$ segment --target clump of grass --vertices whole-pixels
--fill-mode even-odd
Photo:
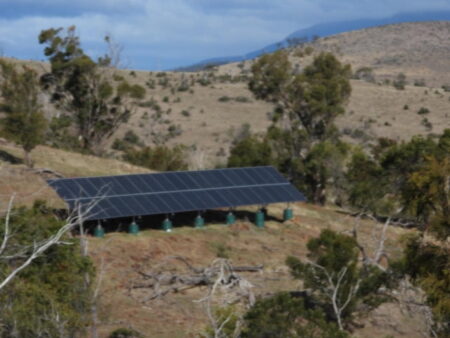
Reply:
[[[216,256],[216,257],[221,258],[228,259],[230,258],[230,254],[231,248],[228,246],[223,242],[213,242],[210,244],[212,250]]]

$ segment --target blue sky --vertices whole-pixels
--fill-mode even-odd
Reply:
[[[76,25],[84,48],[91,55],[101,55],[105,50],[103,40],[104,34],[109,34],[124,47],[123,57],[126,66],[132,68],[158,70],[188,65],[207,58],[232,55],[240,55],[281,40],[293,31],[319,23],[364,18],[386,17],[403,11],[427,11],[450,10],[450,0],[256,0],[70,0],[0,0],[0,49],[4,55],[27,59],[43,59],[42,47],[37,42],[37,36],[42,29]]]

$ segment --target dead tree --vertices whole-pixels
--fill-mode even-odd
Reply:
[[[221,300],[221,302],[227,304],[232,304],[238,301],[244,301],[249,308],[255,303],[255,297],[252,291],[253,285],[247,280],[235,274],[235,270],[227,259],[216,259],[211,266],[212,269],[218,272],[215,282],[209,285],[208,290],[205,296],[197,301],[198,302],[203,303],[208,319],[212,329],[214,338],[224,338],[228,337],[224,333],[224,327],[231,319],[234,314],[231,314],[225,318],[220,318],[213,312],[213,304],[217,301],[218,293]],[[232,337],[235,338],[239,337],[242,318],[238,318]]]
[[[338,296],[342,291],[342,288],[345,287],[342,283],[345,277],[348,270],[347,266],[343,267],[337,274],[337,276],[332,272],[330,272],[324,267],[309,260],[308,259],[308,263],[314,268],[312,270],[315,275],[317,270],[326,276],[326,286],[321,290],[329,299],[332,305],[333,311],[336,317],[338,324],[340,330],[344,330],[344,326],[342,320],[342,316],[343,312],[347,307],[358,292],[361,281],[361,279],[357,279],[354,285],[351,286],[346,298],[342,301]]]
[[[21,259],[21,263],[5,276],[0,282],[0,292],[7,285],[23,270],[32,264],[34,260],[41,256],[51,247],[55,245],[67,245],[71,243],[62,240],[63,236],[72,230],[79,224],[79,220],[84,218],[88,214],[90,213],[95,204],[88,205],[82,211],[79,209],[69,215],[65,221],[64,225],[54,234],[42,241],[31,243],[27,246],[22,246],[19,248],[14,248],[13,252],[8,252],[10,240],[14,234],[12,233],[10,223],[11,215],[15,198],[15,194],[13,194],[10,199],[8,205],[3,226],[3,237],[2,242],[0,245],[0,258],[3,260],[8,260]]]
[[[358,240],[358,230],[360,225],[361,215],[360,213],[356,219],[355,225],[352,230],[352,235],[361,254],[362,258],[362,263],[365,265],[371,265],[375,266],[381,270],[386,272],[386,267],[381,264],[383,258],[388,260],[388,256],[385,249],[386,233],[391,221],[391,217],[388,217],[382,227],[379,235],[375,234],[376,227],[372,234],[372,240],[376,245],[376,249],[372,256],[369,255],[367,251],[365,246],[361,244]]]

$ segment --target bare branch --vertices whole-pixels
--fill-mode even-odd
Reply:
[[[0,247],[0,255],[2,255],[5,250],[10,236],[10,232],[9,225],[11,212],[15,197],[15,192],[11,197],[8,204],[7,212],[5,218],[4,230],[4,234],[2,243]]]
[[[48,238],[40,242],[34,242],[32,246],[32,251],[25,260],[0,282],[0,291],[18,275],[23,270],[31,264],[36,259],[46,252],[51,247],[54,245],[67,245],[68,243],[61,240],[64,235],[73,229],[84,216],[90,213],[90,212],[97,202],[95,202],[88,205],[82,213],[78,208],[78,213],[69,215],[65,222],[65,225],[60,228],[57,232]],[[5,220],[5,225],[8,224],[8,234],[9,232],[10,210],[12,209],[13,197],[8,208],[9,211]],[[6,239],[5,249],[7,245],[7,241]],[[16,257],[15,255],[10,257]]]

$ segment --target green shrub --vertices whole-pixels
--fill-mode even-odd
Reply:
[[[429,114],[430,112],[431,111],[427,108],[423,107],[421,107],[417,113],[417,114],[422,115]]]
[[[428,130],[432,130],[433,127],[431,122],[426,118],[423,118],[421,122],[421,126],[422,125]]]
[[[229,259],[230,257],[231,248],[224,243],[222,242],[215,242],[211,243],[212,250],[213,250],[216,256],[216,257],[220,258]]]
[[[425,292],[427,296],[427,303],[431,308],[433,313],[434,325],[434,331],[442,338],[450,336],[450,250],[443,245],[426,243],[417,236],[408,238],[402,259],[393,264],[401,273],[409,276],[415,285],[420,286]]]
[[[231,148],[227,166],[230,167],[240,167],[251,166],[268,165],[273,162],[271,149],[268,143],[264,140],[260,141],[260,140],[253,136],[249,136],[236,143],[232,148]]]
[[[116,138],[113,143],[111,147],[112,149],[120,151],[125,151],[130,148],[130,145],[122,139],[120,139]]]
[[[131,144],[136,145],[140,143],[140,139],[138,135],[133,131],[132,130],[128,130],[125,134],[123,140]]]
[[[150,169],[161,171],[170,171],[185,170],[189,167],[185,161],[185,156],[184,154],[185,148],[181,146],[176,146],[172,148],[165,146],[155,146],[154,148],[146,147],[139,150],[133,149],[128,149],[123,156],[124,160],[136,165],[146,167]]]
[[[247,103],[252,102],[248,97],[240,96],[238,96],[233,99],[237,102],[243,103]]]
[[[327,322],[325,315],[320,309],[315,309],[307,306],[303,298],[299,297],[294,297],[286,292],[282,292],[268,298],[258,300],[244,316],[244,326],[242,334],[242,338],[263,338],[282,337],[327,338],[345,338],[350,336],[346,332],[340,331],[334,323]]]
[[[407,83],[406,81],[406,77],[403,73],[399,73],[393,83],[393,85],[396,89],[400,90],[404,90]]]
[[[90,286],[85,284],[85,278],[94,280],[94,267],[89,257],[82,256],[78,238],[66,234],[61,240],[67,245],[55,245],[50,248],[41,256],[35,260],[4,288],[0,294],[0,337],[11,337],[12,331],[16,337],[75,337],[84,336],[86,327],[90,324],[90,318],[92,290]],[[24,255],[28,255],[34,244],[41,242],[55,233],[63,226],[63,222],[56,218],[51,209],[42,201],[36,201],[32,208],[21,207],[13,210],[10,221],[11,232],[15,235],[10,238],[10,244],[2,256],[8,256],[22,247]],[[18,266],[23,259],[19,256],[14,259],[6,259],[2,257],[0,264],[0,272],[3,277],[13,268]],[[2,218],[0,229],[4,228]],[[3,234],[0,230],[0,235],[3,239]]]
[[[395,286],[395,282],[391,278],[388,271],[384,271],[374,266],[362,266],[358,265],[360,252],[356,240],[352,237],[327,229],[322,231],[319,237],[308,240],[307,247],[309,252],[308,256],[311,260],[304,263],[297,258],[291,256],[287,258],[286,263],[290,268],[294,278],[303,280],[305,289],[310,291],[312,299],[328,314],[338,323],[341,328],[345,327],[351,322],[353,315],[361,309],[366,313],[389,299],[388,297],[379,292],[380,288],[389,288]],[[331,300],[330,295],[332,285],[339,286],[335,300],[337,307],[341,309],[341,313],[339,317]]]
[[[125,328],[121,328],[114,330],[109,336],[109,338],[143,338],[144,336],[137,331],[133,329]]]
[[[426,85],[426,83],[424,79],[419,79],[414,81],[414,86],[421,87],[425,87]]]
[[[228,102],[232,99],[231,98],[227,96],[223,96],[219,98],[218,101],[221,102]]]
[[[448,84],[444,85],[442,85],[442,89],[446,92],[450,92],[450,85]]]

